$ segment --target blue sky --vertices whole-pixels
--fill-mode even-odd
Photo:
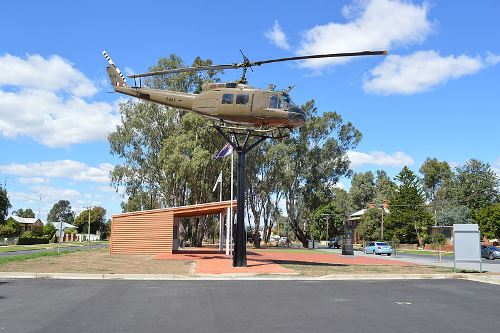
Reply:
[[[500,175],[500,46],[498,42],[500,2],[496,1],[330,1],[284,2],[184,1],[180,2],[132,1],[39,2],[18,0],[0,3],[0,17],[5,28],[0,45],[0,149],[3,153],[0,162],[0,181],[6,182],[13,208],[32,208],[44,218],[54,202],[67,198],[78,213],[86,205],[102,205],[111,213],[119,212],[121,198],[109,186],[108,173],[119,160],[109,154],[106,136],[119,122],[117,104],[123,96],[111,94],[105,71],[106,63],[100,52],[105,48],[123,72],[143,72],[161,58],[175,52],[189,64],[194,57],[210,58],[216,63],[240,62],[239,48],[253,61],[304,54],[387,49],[390,56],[360,58],[339,62],[278,63],[257,68],[248,76],[251,85],[265,87],[272,81],[280,88],[295,85],[291,95],[299,105],[314,97],[320,111],[336,111],[362,131],[363,141],[350,155],[354,171],[385,169],[393,177],[405,164],[416,171],[428,156],[459,165],[473,157],[489,163]],[[225,72],[224,80],[236,79],[239,72]],[[342,185],[348,189],[350,181],[344,178]]]

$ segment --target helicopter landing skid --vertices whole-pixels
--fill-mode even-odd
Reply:
[[[265,127],[255,128],[251,127],[251,128],[246,127],[232,126],[222,124],[220,125],[212,125],[219,133],[224,132],[228,134],[236,136],[237,135],[242,135],[252,137],[261,137],[265,139],[269,138],[270,139],[279,139],[284,138],[288,136],[288,132],[283,133],[283,131],[289,128],[275,128],[277,127],[269,128],[263,128]]]

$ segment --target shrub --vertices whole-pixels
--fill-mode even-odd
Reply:
[[[47,237],[49,240],[53,238],[54,238],[55,234],[56,234],[56,230],[55,226],[51,223],[49,223],[43,227],[43,235]]]
[[[12,218],[8,218],[4,225],[0,225],[0,236],[7,237],[16,237],[20,235],[21,229],[19,223],[18,223]]]
[[[32,234],[38,237],[40,237],[44,236],[44,227],[42,226],[33,226],[32,229]]]
[[[22,237],[19,237],[18,244],[19,245],[24,245],[43,244],[47,244],[49,243],[49,239],[45,236],[39,237],[33,235],[31,232],[27,238],[26,235],[30,232],[26,232]]]
[[[12,226],[6,225],[0,225],[0,236],[3,237],[15,237],[16,235],[16,231]]]

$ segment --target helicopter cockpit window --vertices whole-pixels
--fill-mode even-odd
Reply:
[[[278,95],[272,95],[270,99],[269,108],[272,109],[280,109],[282,108],[282,104],[281,100]]]
[[[283,99],[286,105],[294,105],[294,104],[290,96],[291,95],[289,95],[285,93],[283,93]]]
[[[249,104],[248,103],[249,99],[249,95],[247,94],[238,94],[236,98],[236,104],[243,105]]]
[[[234,96],[233,94],[223,94],[222,100],[222,104],[233,104],[233,100]]]

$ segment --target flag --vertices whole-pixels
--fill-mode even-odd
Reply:
[[[217,185],[217,184],[222,182],[222,171],[221,171],[215,183],[213,188],[213,192],[215,192]]]
[[[230,155],[233,153],[233,147],[231,144],[227,143],[222,149],[214,158],[216,159],[220,159]]]

